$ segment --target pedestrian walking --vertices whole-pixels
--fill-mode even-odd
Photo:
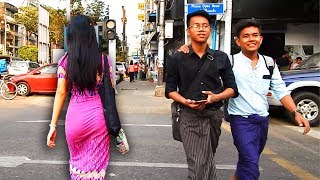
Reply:
[[[56,136],[57,136],[56,128],[59,116],[68,92],[72,93],[66,116],[65,128],[66,138],[70,154],[69,167],[71,179],[104,179],[108,164],[110,152],[109,146],[110,142],[110,137],[106,125],[101,99],[98,92],[98,88],[102,83],[104,68],[104,56],[99,50],[93,24],[89,17],[83,15],[79,15],[72,18],[69,28],[69,33],[67,39],[68,46],[67,53],[58,61],[58,83],[53,108],[52,118],[49,132],[47,138],[47,145],[51,148],[55,147]],[[114,91],[110,85],[110,91]]]
[[[134,65],[134,79],[137,80],[138,78],[139,65],[138,62],[135,62]]]
[[[267,94],[270,87],[284,107],[294,115],[296,121],[301,127],[305,126],[303,135],[308,133],[310,129],[308,121],[303,118],[300,111],[294,103],[282,79],[278,68],[271,57],[260,55],[258,51],[263,39],[261,35],[261,25],[256,21],[251,19],[249,20],[243,20],[237,23],[235,27],[236,31],[236,36],[235,40],[237,44],[241,48],[241,52],[232,56],[231,61],[239,95],[237,98],[232,98],[229,100],[228,111],[234,144],[238,150],[239,158],[235,175],[231,177],[231,180],[255,180],[259,179],[259,159],[267,141],[268,127],[268,110],[269,106],[267,100]],[[189,50],[185,44],[179,50],[187,54]],[[272,62],[272,66],[271,67],[269,62]]]
[[[132,59],[129,64],[129,72],[130,82],[134,82],[134,72],[135,74],[134,69],[134,65]]]
[[[267,100],[267,94],[270,87],[272,91],[288,111],[292,112],[299,126],[305,126],[303,135],[309,132],[310,128],[308,121],[302,117],[300,110],[296,106],[285,86],[277,66],[271,67],[266,67],[267,61],[273,62],[271,57],[260,55],[258,51],[263,39],[261,35],[261,25],[256,21],[252,19],[248,20],[242,20],[235,25],[236,35],[235,41],[242,51],[234,55],[233,70],[238,88],[239,94],[238,98],[231,98],[229,102],[228,111],[230,115],[230,122],[232,134],[234,140],[234,144],[238,150],[239,158],[237,165],[237,169],[232,179],[247,180],[255,180],[259,179],[259,162],[260,156],[265,146],[267,140],[269,120],[268,119],[268,110],[269,106]],[[274,68],[271,72],[269,68]]]
[[[207,40],[211,32],[211,19],[209,15],[206,11],[200,10],[187,15],[187,32],[191,39],[190,52],[188,53],[177,52],[167,58],[166,81],[166,86],[165,93],[166,97],[174,100],[181,110],[179,116],[179,122],[181,139],[187,157],[188,171],[188,179],[197,180],[208,180],[217,179],[216,174],[216,169],[214,159],[215,154],[221,132],[221,126],[223,114],[220,108],[222,105],[222,100],[228,98],[237,96],[237,88],[231,66],[228,56],[224,52],[208,48]]]

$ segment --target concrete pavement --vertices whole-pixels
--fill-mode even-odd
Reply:
[[[167,99],[164,97],[155,97],[155,91],[156,83],[151,83],[148,81],[136,81],[131,83],[126,80],[120,83],[117,87],[118,94],[116,96],[117,103],[117,107],[119,112],[128,113],[143,113],[166,114],[170,114],[170,105],[173,100]]]

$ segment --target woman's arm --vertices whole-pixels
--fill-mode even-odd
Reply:
[[[67,80],[62,78],[58,78],[57,88],[54,101],[53,110],[52,116],[51,125],[56,125],[61,112],[61,110],[63,106],[64,102],[66,98],[67,90]]]

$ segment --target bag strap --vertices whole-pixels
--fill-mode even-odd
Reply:
[[[268,58],[267,58],[263,55],[262,54],[263,60],[264,58],[265,64],[266,66],[269,71],[270,75],[272,76],[275,64],[275,63],[272,59]],[[231,55],[230,61],[231,65],[232,69],[234,65],[234,55]]]
[[[274,67],[275,63],[272,59],[268,58],[264,58],[266,57],[263,55],[262,56],[265,62],[265,64],[268,70],[269,70],[270,76],[274,75],[273,74]]]
[[[231,64],[232,69],[234,65],[234,55],[231,55],[231,63],[230,61]]]
[[[104,75],[103,79],[107,74],[109,75],[110,74],[109,70],[110,72],[109,68],[110,68],[108,61],[108,56],[104,54],[103,55],[104,58],[103,59],[104,72],[103,77]]]

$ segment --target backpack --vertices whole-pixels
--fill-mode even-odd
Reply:
[[[272,58],[265,58],[265,57],[263,54],[262,56],[265,62],[266,67],[269,71],[271,77],[272,77],[275,64],[275,63]],[[227,110],[228,109],[228,105],[229,101],[230,98],[226,99],[225,99],[223,104],[223,108],[224,120],[228,122],[230,122],[230,117]],[[230,60],[231,66],[233,69],[234,61],[234,57],[235,56],[231,55],[231,59],[229,58]]]

